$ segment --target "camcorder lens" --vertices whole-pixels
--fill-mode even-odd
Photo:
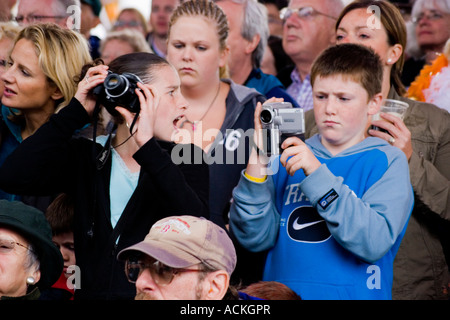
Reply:
[[[260,118],[262,122],[267,124],[268,123],[272,122],[272,113],[268,110],[262,110],[260,117]]]

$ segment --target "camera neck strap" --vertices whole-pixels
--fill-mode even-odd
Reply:
[[[104,166],[111,152],[111,149],[122,145],[128,141],[136,132],[133,132],[133,129],[139,117],[139,112],[136,113],[133,120],[131,125],[129,127],[130,136],[124,141],[118,145],[114,146],[111,145],[112,141],[112,137],[117,128],[117,124],[113,122],[109,122],[106,128],[106,133],[108,137],[100,153],[96,154],[96,144],[97,130],[100,110],[101,110],[99,103],[97,102],[94,109],[93,120],[93,147],[94,157],[96,165],[97,170],[101,170]]]
[[[107,133],[108,137],[101,151],[97,155],[96,149],[97,131],[100,111],[101,109],[100,104],[97,100],[94,110],[93,115],[93,156],[96,166],[96,170],[101,170],[104,166],[110,154],[111,146],[112,135],[117,128],[117,125],[111,122],[107,126],[106,135]]]

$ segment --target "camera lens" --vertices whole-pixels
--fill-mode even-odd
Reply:
[[[129,84],[128,79],[125,77],[121,75],[115,74],[111,74],[109,75],[108,75],[104,82],[104,85],[105,89],[110,96],[114,97],[118,97],[120,96],[128,90]]]
[[[260,118],[262,122],[267,124],[272,122],[272,115],[271,111],[267,110],[262,110],[260,116]]]

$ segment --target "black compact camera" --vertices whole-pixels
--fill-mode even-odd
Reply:
[[[142,82],[139,77],[131,73],[116,74],[108,70],[108,74],[104,81],[104,83],[98,86],[93,89],[93,94],[97,96],[97,101],[104,106],[111,115],[116,115],[120,114],[115,109],[116,106],[121,106],[133,113],[139,113],[140,109],[140,104],[139,99],[134,90],[138,88],[137,83]]]
[[[290,102],[276,102],[274,103],[268,103],[263,105],[260,118],[264,135],[263,138],[263,152],[268,156],[281,154],[280,146],[285,139],[292,136],[296,136],[303,140],[304,140],[305,125],[304,116],[304,110],[300,108],[294,108]]]

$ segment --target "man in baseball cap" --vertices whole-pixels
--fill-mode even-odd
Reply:
[[[174,216],[160,220],[154,224],[143,241],[138,243],[119,252],[118,259],[125,260],[125,272],[130,282],[136,283],[136,300],[221,300],[228,291],[230,277],[236,265],[236,252],[232,242],[225,230],[206,219],[200,217],[186,216]]]

